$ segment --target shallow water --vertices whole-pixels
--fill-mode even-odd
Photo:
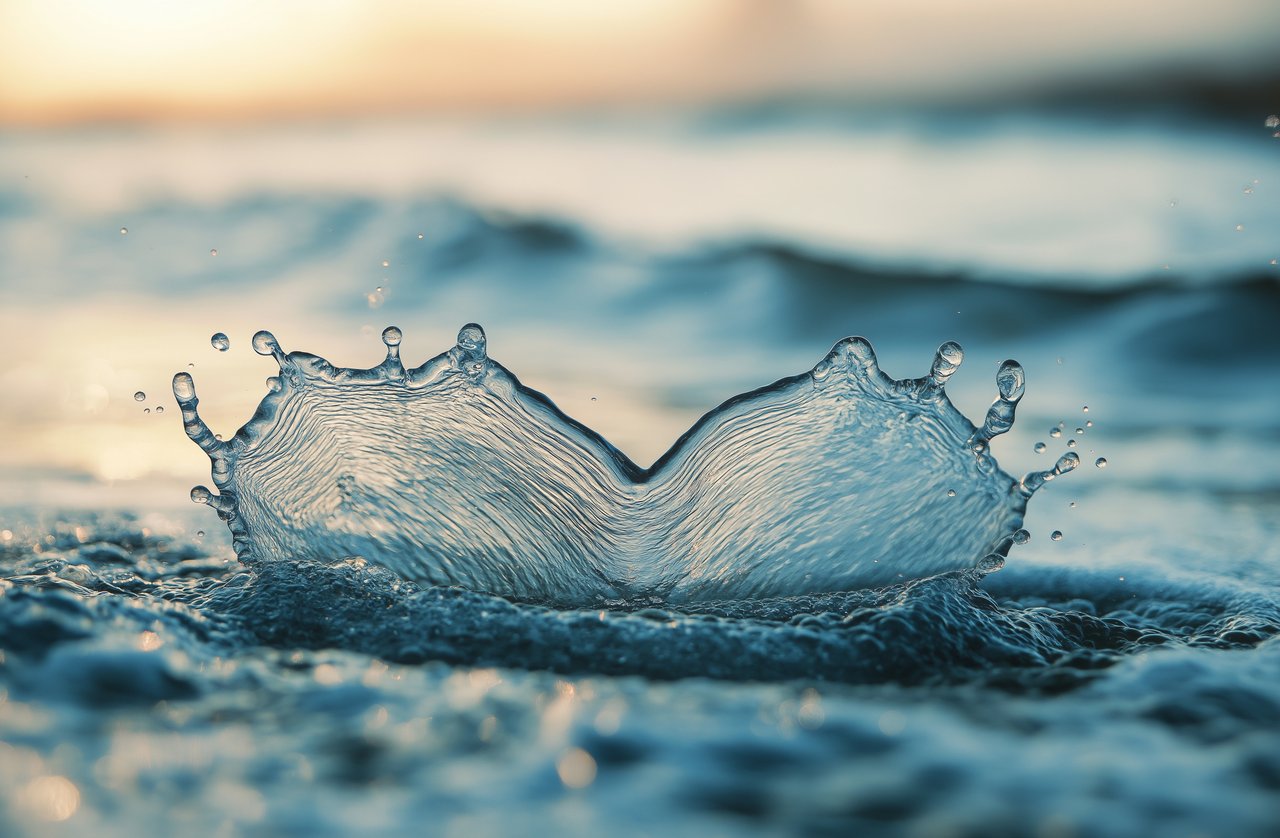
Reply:
[[[992,120],[941,136],[928,122],[882,119],[864,124],[550,123],[503,125],[378,124],[222,134],[123,132],[5,137],[0,209],[4,451],[0,453],[0,822],[13,834],[406,834],[428,825],[445,834],[845,834],[857,830],[913,835],[1269,835],[1280,785],[1280,512],[1280,389],[1275,252],[1280,174],[1275,141],[1240,129]],[[374,367],[385,354],[376,337],[388,322],[404,327],[403,358],[427,359],[473,319],[487,326],[490,354],[641,466],[653,462],[704,413],[737,394],[810,368],[845,334],[866,334],[890,377],[923,376],[933,347],[957,339],[967,359],[946,390],[965,417],[984,416],[1001,361],[1017,357],[1028,379],[1017,422],[991,449],[1008,474],[1046,469],[1068,449],[1084,464],[1036,494],[1001,572],[917,573],[868,590],[671,603],[658,596],[557,608],[416,582],[337,548],[240,564],[223,523],[186,493],[209,477],[208,458],[185,438],[169,379],[184,369],[200,384],[200,415],[225,438],[250,418],[276,368],[249,346],[260,327],[346,367]]]

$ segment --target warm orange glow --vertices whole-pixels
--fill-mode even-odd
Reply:
[[[1182,66],[1205,62],[1242,67],[1275,59],[1270,34],[1280,28],[1280,7],[1268,0],[1226,0],[1211,7],[1195,0],[1123,4],[1085,0],[1068,8],[997,0],[960,4],[938,0],[843,2],[824,0],[786,2],[718,0],[552,0],[280,0],[268,4],[241,0],[120,0],[9,0],[0,6],[0,122],[20,122],[116,118],[251,117],[401,111],[426,108],[520,107],[601,103],[690,102],[799,92],[865,98],[944,95],[958,88],[980,92],[1049,75],[1098,76],[1119,65]]]

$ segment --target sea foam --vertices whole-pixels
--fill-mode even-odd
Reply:
[[[181,371],[172,382],[187,434],[210,455],[216,494],[198,485],[191,498],[213,506],[230,527],[236,552],[247,563],[363,557],[422,584],[453,585],[528,601],[578,605],[618,599],[656,598],[669,603],[783,596],[881,586],[953,570],[999,567],[1021,525],[1027,500],[1042,483],[1078,465],[1078,456],[1068,452],[1053,469],[1017,479],[1001,471],[990,452],[989,440],[1010,428],[1025,385],[1022,367],[1006,360],[996,377],[999,394],[980,428],[973,425],[949,402],[944,387],[964,357],[958,343],[942,344],[926,377],[894,381],[879,369],[871,343],[857,336],[841,340],[812,370],[733,398],[705,415],[650,468],[642,468],[488,357],[484,330],[468,323],[451,349],[410,370],[399,359],[400,329],[385,329],[386,359],[371,369],[341,369],[312,354],[284,351],[268,331],[253,336],[254,350],[275,357],[280,369],[252,420],[224,443],[199,418],[193,378]]]

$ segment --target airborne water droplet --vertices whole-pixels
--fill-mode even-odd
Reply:
[[[382,333],[382,342],[389,347],[394,346],[398,346],[402,341],[402,331],[398,327],[392,326],[387,326]]]
[[[1078,435],[1083,435],[1084,433],[1084,428],[1082,427],[1077,427],[1075,430],[1075,434]]]
[[[1098,458],[1095,462],[1095,466],[1098,468],[1106,468],[1109,462],[1104,458]]]
[[[1063,534],[1060,530],[1056,530],[1051,533],[1051,540],[1057,542],[1063,540]]]
[[[1094,424],[1091,419],[1085,423],[1085,427],[1088,428],[1092,428]]]
[[[1043,442],[1037,442],[1035,445],[1033,450],[1038,454],[1043,453],[1047,450],[1047,445]]]
[[[1243,232],[1245,228],[1243,224],[1237,224],[1234,228],[1236,232]]]
[[[144,408],[144,412],[145,414],[149,414],[151,413],[151,409],[149,408]]]
[[[950,498],[956,497],[957,492],[953,489],[949,489],[947,492],[947,496]]]
[[[204,538],[205,536],[205,531],[199,529],[196,533],[196,537],[199,538]]]
[[[1053,438],[1057,438],[1061,437],[1062,433],[1059,428],[1054,428],[1049,431],[1049,435]]]
[[[1073,439],[1067,441],[1067,448],[1073,448],[1077,447],[1077,441]]]
[[[424,234],[422,233],[418,233],[416,237],[420,240],[424,239]]]
[[[155,413],[158,414],[162,414],[165,412],[165,408],[162,406],[157,406],[155,409]]]
[[[219,332],[212,335],[210,339],[211,346],[215,349],[221,352],[225,352],[229,349],[230,343],[228,336],[223,333]]]
[[[1280,115],[1273,114],[1267,117],[1264,122],[1265,127],[1272,128],[1280,127]]]
[[[129,231],[127,227],[122,226],[119,231],[121,235],[127,235]]]
[[[1024,529],[1020,529],[1013,534],[1012,539],[1016,544],[1025,544],[1029,542],[1031,537],[1029,532]]]
[[[1089,407],[1086,405],[1082,407],[1082,412],[1087,413],[1089,412]]]
[[[383,261],[382,259],[381,266],[384,268],[388,268],[390,263],[389,264],[389,260],[384,259]]]
[[[134,400],[140,402],[146,400],[146,395],[144,391],[139,390],[135,392],[133,396]]]
[[[210,256],[213,257],[217,257],[218,255],[218,251],[215,247],[210,250]]]

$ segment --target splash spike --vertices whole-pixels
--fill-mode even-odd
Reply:
[[[984,446],[991,438],[1009,431],[1014,422],[1017,404],[1025,393],[1025,370],[1016,360],[1005,360],[999,369],[996,376],[998,396],[989,409],[982,428],[976,431],[969,442],[976,452],[980,442]]]
[[[1045,471],[1029,472],[1018,482],[1018,489],[1024,496],[1029,497],[1037,491],[1045,484],[1077,468],[1080,463],[1080,458],[1074,451],[1070,451],[1060,457],[1052,469]]]
[[[260,330],[252,337],[252,345],[255,352],[260,355],[274,357],[282,371],[289,364],[288,359],[275,337],[270,331]]]
[[[462,327],[458,334],[457,343],[448,353],[455,369],[462,372],[473,382],[478,382],[484,375],[490,363],[487,357],[487,340],[483,329],[478,324],[470,323]]]
[[[929,385],[933,388],[942,388],[963,362],[964,354],[963,348],[957,342],[949,341],[942,344],[936,352],[928,379]]]
[[[469,358],[476,360],[484,359],[487,355],[487,340],[486,335],[482,327],[475,323],[468,323],[460,329],[457,339],[457,347],[465,352]]]
[[[198,400],[192,376],[184,371],[175,374],[172,384],[173,393],[181,410],[184,429],[187,435],[191,439],[213,458],[223,449],[224,443],[218,440],[198,414]]]

